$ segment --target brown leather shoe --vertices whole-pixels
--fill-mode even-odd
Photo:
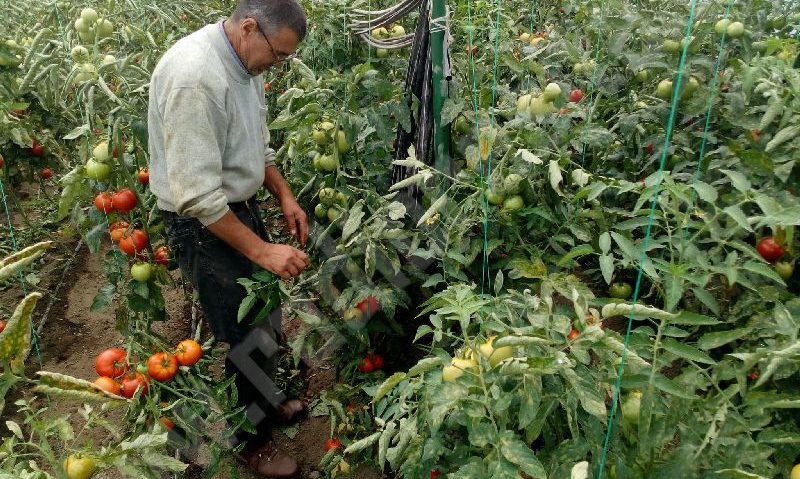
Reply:
[[[306,402],[296,399],[292,399],[284,402],[276,408],[277,418],[277,422],[281,424],[289,424],[299,419],[307,410]]]
[[[261,477],[273,479],[291,479],[299,477],[300,468],[298,464],[292,457],[276,448],[273,442],[269,442],[263,446],[241,454],[241,457],[247,464],[252,471]]]

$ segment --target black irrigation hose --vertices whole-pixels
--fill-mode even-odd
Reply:
[[[394,157],[398,159],[406,159],[409,146],[414,143],[417,159],[430,165],[429,154],[433,131],[432,100],[432,76],[429,11],[430,5],[430,0],[424,0],[420,7],[420,16],[412,48],[405,80],[406,102],[410,109],[413,104],[414,95],[419,99],[419,110],[416,116],[412,115],[410,132],[404,131],[402,127],[398,125]],[[418,173],[411,168],[395,166],[392,173],[392,185]],[[418,186],[415,185],[405,191],[416,204],[421,198],[421,192]],[[415,117],[419,120],[418,124],[414,121]]]

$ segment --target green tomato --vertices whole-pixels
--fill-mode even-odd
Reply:
[[[80,17],[86,24],[90,26],[96,23],[98,16],[97,12],[91,8],[85,8],[80,12]]]
[[[668,53],[677,53],[681,50],[681,46],[680,42],[670,39],[666,39],[663,44],[663,50]]]
[[[94,179],[98,181],[103,181],[108,178],[110,173],[111,169],[110,165],[93,160],[95,159],[90,159],[86,164],[86,175],[90,178]]]
[[[794,263],[786,261],[780,261],[775,264],[774,268],[780,277],[785,281],[789,281],[792,277],[794,273]]]
[[[396,25],[392,28],[391,35],[394,38],[404,36],[406,32],[405,31],[404,27],[401,25]]]
[[[67,457],[64,462],[64,469],[68,479],[88,479],[92,477],[96,470],[96,466],[95,462],[92,458],[78,454],[74,454]]]
[[[323,145],[327,144],[328,140],[328,136],[327,136],[326,132],[323,131],[315,128],[312,133],[312,138],[317,144],[322,146]]]
[[[531,105],[531,94],[526,94],[519,97],[517,101],[517,115],[523,115],[528,113]]]
[[[631,297],[632,292],[632,288],[630,284],[623,282],[613,282],[609,288],[609,297],[616,298],[626,300]]]
[[[642,393],[638,391],[632,391],[625,399],[622,404],[623,419],[631,426],[637,426],[639,422],[640,416],[641,401]]]
[[[523,198],[520,196],[516,195],[508,198],[504,200],[503,205],[503,210],[510,211],[519,210],[525,206]]]
[[[459,115],[455,122],[454,126],[454,130],[456,134],[461,135],[465,135],[471,133],[471,127],[469,121],[463,115]]]
[[[89,51],[84,47],[80,45],[76,45],[78,46],[73,47],[70,54],[74,62],[78,63],[82,63],[88,61],[89,57]]]
[[[731,23],[730,19],[724,18],[716,22],[714,29],[715,31],[718,35],[721,35],[726,32],[728,27]]]
[[[319,171],[331,172],[336,171],[339,167],[339,162],[337,158],[332,155],[322,155],[319,159],[318,163]]]
[[[135,263],[130,269],[131,277],[135,280],[141,282],[147,282],[151,278],[152,274],[152,265],[149,263]]]
[[[342,130],[338,130],[336,134],[336,142],[338,151],[340,155],[348,153],[350,149],[350,146],[347,140],[346,133]]]
[[[114,31],[114,26],[112,22],[107,19],[100,19],[97,23],[96,27],[95,27],[98,38],[104,38],[108,37],[112,35]]]
[[[337,206],[331,206],[327,211],[327,215],[328,219],[330,222],[334,222],[336,220],[340,217],[342,213],[341,209]]]
[[[327,217],[327,212],[328,208],[324,205],[322,203],[318,203],[320,204],[317,204],[314,211],[315,217],[319,220],[325,220]]]
[[[544,98],[540,96],[532,99],[530,103],[529,112],[534,116],[542,116],[551,114],[556,112],[557,110],[552,102],[547,101],[543,99]]]
[[[520,192],[524,178],[520,174],[512,173],[507,176],[504,180],[503,185],[504,192],[509,195],[516,195]]]
[[[505,199],[505,197],[503,194],[495,192],[489,188],[486,188],[485,193],[488,202],[493,205],[498,206],[502,206]]]
[[[87,33],[92,25],[88,25],[82,18],[79,18],[75,20],[74,25],[75,30],[79,33]]]
[[[389,50],[387,49],[381,48],[377,48],[376,51],[376,56],[379,58],[384,58],[388,56],[389,54]]]
[[[93,157],[97,162],[105,163],[109,161],[111,157],[109,150],[109,145],[108,141],[101,141],[94,147],[93,152]]]
[[[542,94],[542,98],[547,102],[551,102],[558,98],[562,93],[560,86],[556,83],[550,82],[545,88]]]
[[[727,26],[727,36],[734,39],[739,38],[743,35],[744,31],[744,26],[742,22],[734,22]]]
[[[646,70],[641,70],[637,72],[635,77],[638,82],[644,83],[648,81],[649,77],[649,72]]]
[[[319,195],[320,203],[326,206],[332,206],[336,199],[336,191],[332,188],[324,188],[320,190]]]
[[[670,80],[663,80],[657,85],[656,96],[662,99],[667,100],[671,99],[672,95],[673,87],[673,82]]]
[[[348,200],[347,196],[342,193],[337,191],[336,193],[335,200],[336,204],[342,207],[343,208],[347,208],[348,206]]]

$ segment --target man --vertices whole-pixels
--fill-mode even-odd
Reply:
[[[257,437],[237,431],[236,439],[248,442],[241,456],[260,476],[273,478],[294,477],[298,472],[297,462],[268,442],[270,425],[278,420],[291,421],[305,408],[298,400],[282,402],[270,378],[274,377],[275,330],[280,326],[280,314],[267,325],[249,325],[259,308],[239,323],[236,312],[246,292],[236,279],[252,275],[256,264],[286,279],[299,275],[310,263],[305,253],[291,246],[269,243],[254,198],[262,183],[278,198],[290,231],[304,247],[308,233],[307,217],[275,165],[275,152],[269,146],[262,72],[293,57],[306,32],[306,14],[296,0],[241,0],[230,18],[207,26],[175,43],[164,55],[153,72],[150,87],[148,116],[150,161],[150,186],[164,217],[169,244],[182,271],[197,291],[203,311],[217,340],[231,344],[225,371],[235,376],[240,405],[247,407],[247,416],[258,430]]]

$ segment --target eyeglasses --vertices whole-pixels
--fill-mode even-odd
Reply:
[[[298,52],[286,55],[287,54],[278,54],[275,50],[268,38],[260,26],[260,24],[256,21],[257,28],[268,44],[273,55],[276,58],[278,62],[283,62],[293,59],[298,56]]]

